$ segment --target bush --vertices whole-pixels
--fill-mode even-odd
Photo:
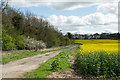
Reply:
[[[51,66],[51,70],[55,72],[56,70],[57,72],[59,68],[60,70],[59,59],[57,58],[52,62]]]
[[[30,49],[36,49],[37,52],[37,49],[46,48],[46,45],[42,40],[38,41],[33,38],[28,37],[25,39],[26,45],[26,47]]]
[[[3,49],[6,50],[10,50],[12,46],[13,48],[14,49],[24,49],[25,48],[25,44],[24,39],[25,41],[25,36],[24,35],[20,35],[18,31],[14,28],[14,26],[6,24],[7,25],[3,25],[2,27],[2,31],[3,43]]]
[[[17,47],[17,49],[24,49],[26,44],[24,41],[25,40],[25,36],[22,36],[18,35],[14,38],[15,42],[15,43]]]
[[[3,50],[7,50],[16,49],[16,45],[14,44],[14,40],[13,39],[10,35],[6,34],[4,34],[2,38],[3,44]]]
[[[67,45],[71,44],[71,40],[67,37],[65,37],[66,42],[66,46]]]

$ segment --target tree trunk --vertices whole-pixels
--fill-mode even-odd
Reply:
[[[36,53],[38,49],[38,48],[36,45],[35,50]]]

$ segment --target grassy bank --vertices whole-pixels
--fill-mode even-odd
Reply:
[[[71,58],[69,57],[75,55],[73,53],[75,52],[76,48],[74,48],[69,50],[68,50],[60,53],[56,56],[50,59],[46,62],[41,65],[40,67],[35,70],[31,72],[26,73],[25,76],[28,78],[45,78],[53,72],[62,71],[69,70],[72,66],[68,59]]]
[[[18,52],[14,51],[11,51],[11,55],[5,56],[2,57],[2,62],[0,62],[0,63],[5,64],[11,61],[18,60],[23,58],[30,57],[35,55],[42,54],[49,52],[56,51],[68,48],[69,47],[64,47],[66,48],[61,48],[52,50],[42,51],[36,51],[38,52],[32,51],[16,51]]]

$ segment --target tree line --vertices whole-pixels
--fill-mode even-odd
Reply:
[[[25,49],[32,49],[37,48],[35,49],[47,47],[50,48],[48,47],[63,46],[68,45],[72,43],[70,39],[69,40],[68,36],[65,36],[57,29],[47,21],[42,18],[38,18],[34,15],[31,13],[27,11],[24,13],[20,12],[22,11],[16,10],[14,9],[8,6],[2,11],[2,44],[3,44],[2,46],[3,50],[7,50],[16,49],[20,50]],[[44,44],[45,45],[40,45],[40,44]],[[39,47],[38,45],[39,43]]]
[[[77,34],[71,34],[69,31],[67,34],[69,38],[74,39],[111,39],[116,40],[120,39],[120,33],[119,32],[117,33],[105,33],[97,34],[99,33],[91,34],[79,34],[75,33]]]

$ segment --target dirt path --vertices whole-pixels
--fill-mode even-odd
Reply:
[[[49,59],[55,56],[61,52],[75,47],[77,46],[73,46],[73,47],[61,50],[47,53],[43,54],[30,57],[18,60],[10,62],[6,64],[4,64],[2,70],[3,70],[2,73],[2,77],[5,78],[21,78],[19,77],[23,76],[24,73],[29,72],[39,67],[40,65],[41,64],[45,62]]]
[[[71,45],[67,46],[64,46],[58,47],[46,48],[38,50],[38,51],[42,51],[53,50],[63,48],[70,47]],[[12,55],[11,54],[11,52],[7,51],[2,51],[1,55],[4,56]],[[15,50],[16,54],[17,53],[20,51],[28,51],[30,50]],[[33,50],[32,50],[31,51],[35,51]]]

